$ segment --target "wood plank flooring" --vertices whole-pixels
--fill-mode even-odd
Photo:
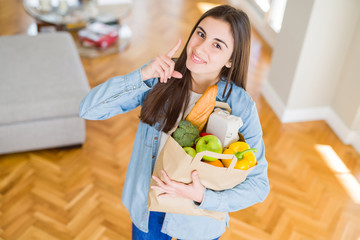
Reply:
[[[139,108],[129,113],[117,116],[105,121],[86,121],[87,137],[83,147],[79,146],[11,154],[0,156],[0,239],[13,240],[42,239],[46,240],[59,239],[103,239],[126,240],[131,239],[131,222],[128,213],[121,202],[121,192],[138,122]],[[360,240],[360,157],[351,146],[344,145],[324,121],[282,124],[262,96],[260,92],[262,82],[266,80],[269,70],[272,51],[254,30],[252,41],[251,63],[249,73],[248,91],[256,102],[263,128],[267,159],[269,163],[269,175],[271,191],[267,199],[262,203],[231,214],[230,226],[220,240]],[[201,14],[201,7],[219,3],[228,3],[224,1],[140,0],[134,0],[134,6],[131,12],[123,21],[131,27],[133,34],[131,44],[127,50],[121,53],[94,59],[82,59],[89,83],[93,87],[116,75],[125,74],[139,67],[160,53],[165,53],[180,37],[185,41],[193,24]],[[0,35],[8,35],[25,33],[34,20],[25,13],[20,0],[0,0]]]

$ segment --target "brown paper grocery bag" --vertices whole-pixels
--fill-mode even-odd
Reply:
[[[245,180],[247,175],[253,168],[246,170],[242,170],[234,169],[237,159],[234,155],[226,154],[219,154],[207,151],[201,152],[199,153],[193,158],[187,154],[179,144],[170,136],[169,136],[156,162],[153,174],[163,180],[161,170],[165,170],[170,179],[188,184],[192,181],[191,175],[192,171],[197,170],[201,182],[206,188],[218,191],[232,188]],[[181,198],[159,196],[162,192],[156,189],[149,189],[148,204],[149,210],[163,212],[176,213],[190,215],[198,215],[211,217],[222,221],[226,216],[226,212],[219,212],[199,209],[192,200]],[[200,161],[204,155],[215,157],[219,159],[233,159],[229,168],[217,167]],[[151,178],[151,185],[156,185],[155,181]]]

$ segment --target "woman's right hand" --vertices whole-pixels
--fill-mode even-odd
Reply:
[[[175,62],[171,59],[172,57],[176,52],[179,48],[181,44],[181,39],[179,39],[176,45],[165,55],[160,55],[154,59],[155,60],[141,70],[143,81],[153,78],[160,78],[160,82],[162,83],[166,83],[168,79],[172,77],[177,78],[182,78],[182,74],[178,71],[174,71]]]

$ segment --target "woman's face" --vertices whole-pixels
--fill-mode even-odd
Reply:
[[[220,71],[224,66],[229,67],[231,66],[230,58],[232,54],[234,46],[234,41],[231,29],[230,24],[222,20],[211,17],[205,17],[199,24],[192,35],[189,41],[186,49],[187,53],[186,67],[189,69],[194,80],[201,79],[218,81]]]

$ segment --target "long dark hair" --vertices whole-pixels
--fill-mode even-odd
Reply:
[[[141,121],[153,126],[156,122],[160,122],[160,127],[162,131],[167,132],[174,128],[180,114],[184,115],[185,110],[189,102],[191,86],[191,75],[186,66],[187,53],[186,51],[188,43],[190,39],[200,22],[207,17],[212,17],[216,19],[222,20],[230,24],[234,40],[234,49],[231,58],[231,68],[223,67],[220,72],[220,78],[226,79],[226,85],[223,94],[224,98],[227,91],[226,99],[228,99],[232,89],[233,84],[241,87],[245,89],[247,80],[250,50],[250,40],[251,32],[250,23],[247,15],[242,11],[234,8],[228,5],[222,5],[213,8],[204,13],[197,22],[192,30],[184,48],[175,64],[175,70],[183,74],[183,79],[171,79],[165,84],[156,84],[151,92],[147,96],[142,107],[140,117]]]

